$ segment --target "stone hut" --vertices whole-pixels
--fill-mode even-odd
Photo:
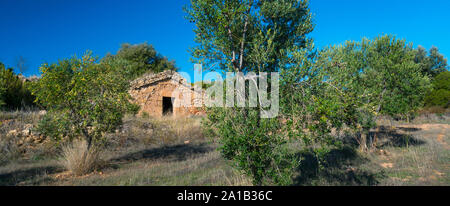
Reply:
[[[200,115],[205,114],[201,107],[204,95],[204,91],[200,89],[196,89],[179,74],[173,71],[166,71],[161,73],[145,75],[131,82],[131,87],[129,92],[136,103],[141,106],[139,113],[141,114],[146,113],[153,117],[172,116],[178,117]]]

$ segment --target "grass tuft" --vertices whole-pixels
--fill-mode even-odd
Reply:
[[[77,140],[70,144],[62,147],[62,153],[61,164],[69,171],[74,175],[78,176],[87,174],[99,168],[101,164],[101,160],[100,156],[101,154],[100,150],[96,147],[91,148],[88,152],[86,141],[81,141]]]

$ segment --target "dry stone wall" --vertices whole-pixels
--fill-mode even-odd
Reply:
[[[146,75],[132,82],[131,83],[130,94],[136,103],[141,106],[140,114],[146,113],[150,115],[150,116],[159,117],[163,116],[163,97],[170,97],[174,99],[173,106],[173,116],[185,116],[200,115],[204,114],[204,110],[200,107],[195,106],[201,106],[204,98],[204,91],[200,90],[200,92],[191,87],[189,82],[176,72],[172,71],[166,71],[156,74]]]

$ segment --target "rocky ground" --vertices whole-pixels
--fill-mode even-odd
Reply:
[[[0,114],[0,185],[251,185],[251,181],[230,166],[229,162],[223,159],[216,150],[216,145],[202,135],[201,118],[163,119],[128,117],[124,119],[124,125],[113,134],[108,135],[108,144],[102,156],[106,163],[103,167],[87,175],[74,177],[59,164],[60,151],[55,143],[39,134],[33,129],[44,112],[14,112]],[[381,129],[372,131],[372,135],[377,135],[377,147],[366,153],[360,153],[350,148],[339,151],[332,151],[327,160],[327,167],[318,173],[314,165],[309,162],[309,154],[302,154],[302,162],[294,181],[296,185],[444,185],[450,185],[450,122],[448,117],[433,117],[417,118],[411,123],[395,121],[380,121]]]

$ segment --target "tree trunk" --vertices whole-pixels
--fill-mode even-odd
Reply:
[[[371,147],[372,147],[376,148],[377,144],[377,135],[379,134],[380,130],[380,126],[377,124],[376,123],[377,119],[378,121],[378,116],[376,116],[374,121],[375,121],[376,126],[376,130],[374,134],[373,142],[371,143]]]
[[[361,152],[363,152],[367,151],[367,135],[364,129],[362,127],[360,130],[360,148]]]
[[[87,150],[88,152],[91,148],[92,144],[92,139],[91,135],[89,135],[88,131],[86,129],[82,129],[82,132],[85,137],[85,139],[87,143]]]
[[[375,132],[373,141],[372,146],[372,147],[376,148],[377,146],[377,135],[378,135],[380,131],[380,128],[377,124],[376,129],[376,131]]]

